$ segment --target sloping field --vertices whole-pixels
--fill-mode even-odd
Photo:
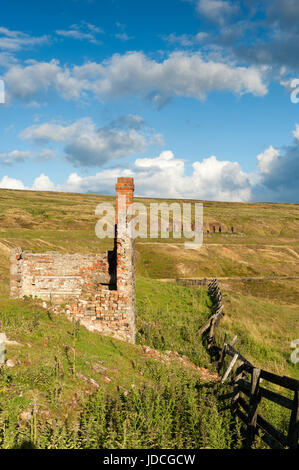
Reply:
[[[293,204],[239,203],[223,203],[204,201],[204,223],[218,221],[222,226],[222,233],[204,234],[204,246],[199,250],[185,250],[181,240],[169,238],[165,239],[137,239],[137,274],[157,278],[196,277],[210,276],[227,277],[256,277],[299,276],[299,205]],[[0,190],[0,250],[1,254],[0,273],[2,279],[8,279],[8,249],[16,246],[35,251],[43,251],[88,252],[105,250],[113,246],[112,239],[97,239],[94,229],[98,218],[95,214],[96,205],[103,201],[115,204],[115,197],[93,195],[47,192]],[[162,200],[136,198],[136,202],[143,202],[148,208],[151,202],[162,202]],[[163,200],[163,202],[182,202],[173,200]],[[235,233],[230,232],[232,225],[235,229]]]
[[[299,206],[290,204],[249,204],[204,202],[204,223],[219,221],[223,229],[222,233],[204,235],[204,246],[199,250],[184,250],[183,240],[161,239],[145,239],[136,241],[137,281],[137,346],[131,345],[92,333],[60,316],[43,310],[32,300],[8,300],[10,248],[20,246],[31,251],[94,252],[113,248],[113,239],[97,239],[94,229],[97,219],[95,208],[101,201],[116,202],[113,197],[45,192],[0,190],[0,330],[6,332],[10,340],[21,343],[7,347],[7,357],[14,362],[14,367],[0,374],[0,448],[31,447],[46,448],[150,448],[220,448],[238,448],[243,446],[238,422],[233,421],[222,397],[228,390],[213,379],[207,383],[207,376],[214,377],[205,368],[213,369],[204,342],[195,333],[210,314],[210,301],[205,288],[189,288],[175,284],[175,278],[218,277],[224,295],[225,315],[218,332],[221,340],[227,334],[228,340],[238,334],[238,349],[256,365],[277,373],[298,378],[298,366],[290,361],[290,342],[299,336],[298,286],[299,266]],[[287,419],[270,409],[271,419],[281,431],[287,432]],[[136,199],[148,205],[157,200]],[[163,283],[158,279],[168,279],[173,282]],[[231,226],[235,226],[235,233],[229,232]]]

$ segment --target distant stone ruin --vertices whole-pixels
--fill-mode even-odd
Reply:
[[[135,343],[135,259],[134,240],[127,235],[118,236],[117,223],[115,229],[114,249],[109,252],[89,254],[64,254],[56,252],[49,252],[38,254],[24,251],[20,248],[11,250],[10,279],[10,298],[22,298],[26,296],[37,297],[58,305],[66,302],[65,311],[69,318],[74,318],[89,329],[95,331],[124,340]],[[134,184],[133,178],[122,178],[117,179],[116,190],[116,221],[119,208],[119,198],[125,194],[127,207],[133,202]]]
[[[210,223],[204,224],[203,228],[203,232],[207,234],[224,233],[236,233],[236,227],[233,226],[228,228],[229,227],[224,226],[220,223],[215,221]]]

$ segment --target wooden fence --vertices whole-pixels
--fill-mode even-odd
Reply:
[[[272,448],[284,448],[288,447],[293,449],[298,448],[299,430],[299,381],[289,377],[277,375],[255,367],[245,358],[230,344],[224,343],[221,353],[221,358],[222,364],[227,354],[232,357],[228,367],[222,378],[222,384],[226,381],[235,364],[236,366],[236,372],[232,383],[233,387],[233,393],[231,401],[231,412],[239,417],[247,427],[246,447],[251,447],[258,432],[260,429],[262,439]],[[258,406],[263,398],[269,400],[291,411],[288,430],[288,435],[286,436],[258,414]],[[274,384],[291,391],[293,395],[292,399],[261,386],[261,380]]]
[[[209,285],[208,290],[213,302],[214,310],[213,314],[197,332],[199,334],[206,332],[208,335],[208,348],[212,347],[218,351],[218,368],[221,369],[227,356],[231,357],[230,362],[222,378],[222,384],[226,381],[233,370],[235,371],[234,376],[231,383],[233,387],[231,403],[231,412],[242,420],[246,427],[246,447],[250,448],[254,442],[256,434],[260,433],[262,439],[271,448],[289,448],[294,449],[298,448],[299,430],[299,380],[284,376],[277,375],[256,367],[252,364],[234,348],[237,339],[236,335],[228,345],[224,339],[224,344],[221,348],[216,344],[215,337],[215,329],[224,314],[224,309],[222,303],[222,295],[217,281],[215,278]],[[270,400],[271,402],[290,410],[290,416],[287,435],[284,434],[261,416],[257,411],[262,399]],[[263,380],[292,392],[292,399],[261,386]]]
[[[221,319],[224,315],[224,307],[222,303],[222,295],[217,279],[213,279],[208,285],[208,292],[210,296],[213,303],[213,314],[202,326],[196,333],[198,335],[202,334],[207,331],[208,333],[208,349],[211,349],[214,344],[214,339],[216,327],[217,327]]]

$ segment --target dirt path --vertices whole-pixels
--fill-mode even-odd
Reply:
[[[235,246],[249,247],[256,246],[264,246],[272,248],[288,248],[294,244],[279,244],[257,243],[258,242],[252,243],[224,243],[218,242],[220,243],[203,243],[203,246],[230,246],[228,247]],[[174,246],[179,247],[183,246],[185,242],[188,242],[188,239],[185,240],[181,242],[180,241],[166,242],[161,241],[159,242],[149,242],[151,241],[146,242],[142,242],[137,240],[136,245],[149,245]],[[297,241],[294,245],[294,246],[298,246]],[[299,256],[296,252],[292,253],[297,255],[295,256]]]
[[[244,282],[249,281],[247,282],[255,281],[259,282],[274,281],[298,280],[299,280],[299,276],[292,276],[264,277],[221,277],[217,276],[218,281],[239,281]],[[161,282],[180,282],[178,283],[197,281],[210,281],[215,278],[209,277],[204,277],[206,278],[201,277],[195,278],[160,278],[154,279]]]
[[[221,379],[216,372],[212,372],[205,368],[197,366],[186,356],[180,356],[177,352],[173,351],[165,351],[165,353],[160,352],[147,346],[143,346],[143,352],[148,356],[153,359],[157,360],[165,364],[175,363],[192,369],[197,370],[202,380],[208,381],[219,382]]]

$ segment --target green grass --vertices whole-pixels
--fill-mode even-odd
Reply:
[[[7,347],[7,358],[14,360],[16,365],[12,368],[4,367],[0,368],[0,448],[136,448],[197,448],[201,447],[218,448],[235,448],[241,446],[240,426],[223,407],[222,395],[227,391],[226,387],[202,382],[196,370],[184,366],[178,361],[167,364],[146,355],[141,346],[145,341],[144,333],[138,332],[139,345],[135,346],[90,332],[76,323],[71,323],[62,315],[54,315],[38,307],[34,300],[9,300],[2,296],[0,315],[1,329],[9,338],[22,344]],[[136,286],[139,294],[138,303],[139,331],[149,319],[151,310],[155,324],[148,337],[148,344],[161,340],[160,332],[164,338],[163,344],[156,344],[159,349],[174,348],[182,354],[193,353],[195,362],[208,361],[204,348],[194,337],[195,330],[208,313],[209,302],[205,291],[199,293],[189,289],[141,279]],[[190,336],[177,327],[183,326],[177,310],[178,306],[185,307],[185,319],[194,319],[189,325]],[[164,294],[162,302],[167,314],[158,311],[158,299],[162,289]],[[96,381],[100,387],[97,391],[89,382],[82,380],[82,376]],[[30,419],[21,419],[25,411]],[[180,302],[175,302],[175,295],[180,298]],[[173,300],[168,302],[170,293]]]
[[[293,364],[290,357],[292,352],[290,345],[293,340],[299,337],[298,309],[297,299],[298,295],[298,286],[296,281],[285,281],[280,283],[271,281],[263,282],[231,282],[223,281],[222,289],[226,315],[222,320],[218,329],[218,340],[221,344],[226,333],[229,340],[236,335],[238,336],[237,349],[255,365],[281,375],[287,375],[299,379],[299,373],[298,364]]]
[[[298,336],[298,281],[243,282],[240,277],[299,276],[299,206],[294,204],[253,204],[204,202],[204,222],[219,221],[224,228],[224,233],[204,235],[204,246],[199,250],[184,250],[183,242],[171,239],[136,240],[137,275],[137,346],[132,345],[96,334],[69,322],[61,315],[52,315],[39,308],[33,300],[8,300],[10,248],[18,246],[36,252],[53,251],[86,253],[112,249],[113,240],[95,238],[94,228],[96,223],[95,208],[101,201],[114,202],[115,198],[106,196],[26,191],[0,190],[0,331],[5,331],[9,339],[17,341],[23,346],[7,346],[7,357],[16,361],[15,367],[0,369],[0,448],[36,447],[41,448],[131,448],[183,448],[238,448],[243,445],[239,422],[231,417],[223,396],[230,388],[213,383],[205,383],[200,379],[198,370],[185,366],[181,361],[161,361],[146,354],[142,348],[145,344],[164,353],[169,350],[188,357],[197,365],[213,369],[204,342],[195,333],[209,315],[211,306],[206,289],[189,288],[156,280],[197,277],[226,277],[238,280],[221,280],[226,314],[218,331],[220,342],[226,332],[229,339],[238,334],[237,349],[256,365],[277,373],[298,378],[298,367],[290,362],[290,342]],[[288,415],[265,401],[262,406],[263,416],[285,433]],[[30,420],[20,419],[22,411],[30,414]],[[158,200],[136,199],[148,205]],[[235,226],[236,234],[225,233],[231,226]],[[98,390],[91,385],[90,378],[99,384]],[[258,441],[256,447],[264,447]]]
[[[299,275],[298,264],[299,248],[299,205],[292,204],[235,203],[204,201],[204,222],[218,221],[222,224],[224,233],[204,235],[204,247],[198,251],[184,250],[183,244],[174,239],[137,240],[137,271],[140,276],[155,278],[195,277],[210,276],[290,276]],[[8,275],[8,249],[17,246],[34,251],[42,251],[51,250],[77,252],[89,252],[105,250],[113,246],[113,240],[101,240],[96,238],[94,230],[97,219],[95,212],[97,205],[102,201],[115,203],[115,198],[111,196],[29,191],[0,190],[0,248],[2,256],[0,260],[0,273],[2,278]],[[151,202],[175,202],[175,200],[164,200],[135,198],[137,202],[142,202],[148,207]],[[229,233],[231,225],[235,227],[236,234]]]
[[[23,346],[8,346],[7,357],[16,361],[15,368],[2,368],[0,375],[0,448],[38,447],[43,448],[238,448],[243,445],[240,423],[231,416],[223,395],[230,391],[229,387],[202,381],[196,369],[186,367],[179,360],[168,362],[155,359],[143,352],[142,346],[147,345],[164,352],[168,350],[175,351],[182,357],[187,355],[195,364],[212,368],[205,346],[195,333],[209,315],[211,304],[205,289],[196,289],[139,277],[137,281],[137,345],[135,346],[91,332],[65,319],[64,315],[54,315],[38,307],[33,300],[8,300],[5,296],[1,297],[0,322],[9,339],[20,342]],[[239,336],[238,349],[257,365],[292,372],[296,377],[296,368],[289,363],[284,334],[290,339],[296,325],[296,316],[286,310],[282,311],[284,316],[288,313],[288,333],[279,310],[267,302],[239,294],[225,295],[224,302],[229,312],[218,331]],[[262,407],[264,417],[284,431],[287,424],[286,414],[266,403]],[[275,330],[268,329],[275,313],[278,317]],[[99,387],[98,391],[81,376],[97,381]],[[30,414],[30,420],[20,419],[24,411]],[[259,327],[256,331],[251,328],[258,322]],[[264,447],[258,440],[255,446]]]
[[[211,302],[205,289],[192,289],[169,283],[164,283],[140,277],[137,281],[137,342],[147,345],[162,351],[169,350],[178,352],[181,355],[186,355],[197,365],[204,367],[211,367],[209,356],[206,349],[203,345],[200,337],[196,336],[196,332],[199,328],[210,315],[210,310]]]

